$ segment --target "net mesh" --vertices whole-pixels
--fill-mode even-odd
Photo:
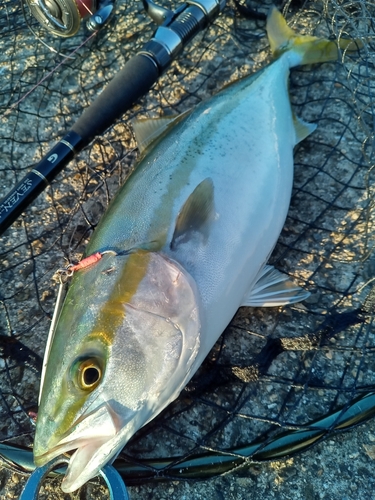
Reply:
[[[302,304],[286,308],[264,309],[241,308],[187,388],[175,402],[131,440],[122,456],[136,463],[142,458],[185,457],[200,453],[230,450],[237,456],[243,455],[236,449],[256,442],[265,447],[280,431],[311,429],[311,422],[341,408],[348,409],[355,399],[375,389],[373,357],[375,346],[373,281],[375,274],[374,239],[375,232],[374,179],[374,2],[332,1],[288,2],[282,6],[290,26],[304,33],[355,38],[363,47],[356,53],[343,52],[339,62],[294,69],[291,75],[291,100],[297,115],[319,124],[316,132],[296,148],[294,189],[288,219],[270,261],[310,291],[312,296]],[[55,271],[67,263],[79,259],[97,222],[136,160],[137,152],[129,121],[133,117],[149,117],[182,112],[219,90],[222,86],[264,66],[270,60],[264,20],[238,11],[235,4],[229,3],[223,14],[190,45],[154,87],[125,116],[83,150],[6,232],[0,242],[0,441],[31,446],[35,429],[28,412],[36,411],[42,358],[58,288]],[[93,99],[151,36],[156,26],[145,16],[141,2],[118,1],[113,22],[90,40],[83,28],[73,39],[54,39],[23,12],[21,3],[5,0],[0,15],[0,100],[1,128],[0,141],[1,197],[62,137]],[[262,13],[267,12],[267,3],[247,2],[246,7]],[[86,485],[80,498],[91,498],[94,486]],[[157,476],[173,477],[170,466]],[[59,484],[52,483],[51,490],[58,499]],[[323,433],[334,432],[334,424]],[[178,3],[163,2],[171,8]]]

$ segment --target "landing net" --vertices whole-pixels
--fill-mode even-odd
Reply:
[[[357,53],[343,53],[338,62],[293,69],[291,77],[291,101],[298,116],[318,124],[318,130],[296,148],[294,189],[288,218],[270,262],[312,293],[310,299],[291,307],[271,309],[241,308],[187,388],[159,417],[138,432],[125,449],[118,464],[128,484],[144,484],[146,479],[174,480],[188,477],[202,478],[302,450],[317,441],[372,417],[375,413],[374,322],[375,233],[374,106],[374,31],[375,5],[370,1],[323,1],[289,2],[281,6],[290,26],[303,33],[360,39],[364,47]],[[270,59],[263,16],[246,18],[231,1],[221,16],[183,52],[152,90],[104,134],[84,149],[0,239],[0,442],[31,447],[35,427],[29,415],[36,411],[42,358],[58,288],[54,272],[67,263],[78,260],[107,205],[126,178],[138,155],[129,122],[132,117],[153,117],[185,111],[222,88],[226,84],[263,67]],[[4,196],[63,135],[125,63],[151,36],[156,26],[146,17],[141,2],[118,1],[113,23],[86,42],[88,33],[82,29],[74,38],[58,39],[49,35],[24,13],[19,2],[4,0],[0,14],[0,197]],[[265,2],[239,3],[263,15],[268,10]],[[82,488],[81,498],[88,498],[103,487],[88,485]],[[53,488],[54,498],[64,498],[57,482]],[[154,489],[152,498],[162,498],[166,490]],[[142,488],[134,491],[134,498],[144,498]],[[10,473],[4,468],[1,473],[5,484]],[[178,5],[164,1],[169,8]]]

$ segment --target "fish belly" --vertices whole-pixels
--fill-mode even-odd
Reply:
[[[91,240],[88,254],[105,248],[124,249],[153,246],[181,264],[195,280],[201,297],[202,309],[202,329],[201,348],[195,364],[200,364],[235,313],[271,253],[284,224],[290,201],[293,176],[293,148],[296,142],[287,86],[289,70],[287,58],[283,56],[254,76],[241,80],[195,108],[187,118],[175,126],[142,160],[116,197]],[[209,223],[206,236],[196,235],[179,244],[172,250],[170,245],[179,212],[193,190],[206,178],[211,178],[214,186],[214,216]]]

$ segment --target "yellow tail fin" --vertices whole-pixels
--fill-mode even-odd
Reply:
[[[299,35],[289,27],[281,13],[274,7],[270,10],[267,20],[267,33],[272,53],[276,57],[287,51],[292,51],[299,56],[294,64],[310,64],[338,60],[339,48],[343,50],[357,50],[361,45],[355,40],[340,39],[339,45],[334,41],[329,40],[307,35]]]

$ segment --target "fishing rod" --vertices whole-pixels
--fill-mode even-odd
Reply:
[[[75,155],[91,142],[94,137],[101,134],[133,105],[132,104],[149,91],[173,60],[194,37],[198,33],[203,30],[218,16],[225,6],[227,0],[188,0],[173,11],[160,6],[149,0],[142,0],[145,10],[152,20],[159,26],[152,37],[138,53],[130,59],[96,99],[83,113],[70,130],[14,188],[0,201],[0,235],[10,226],[25,209],[50,183]],[[38,0],[46,8],[58,0]],[[97,11],[92,18],[101,21]]]

